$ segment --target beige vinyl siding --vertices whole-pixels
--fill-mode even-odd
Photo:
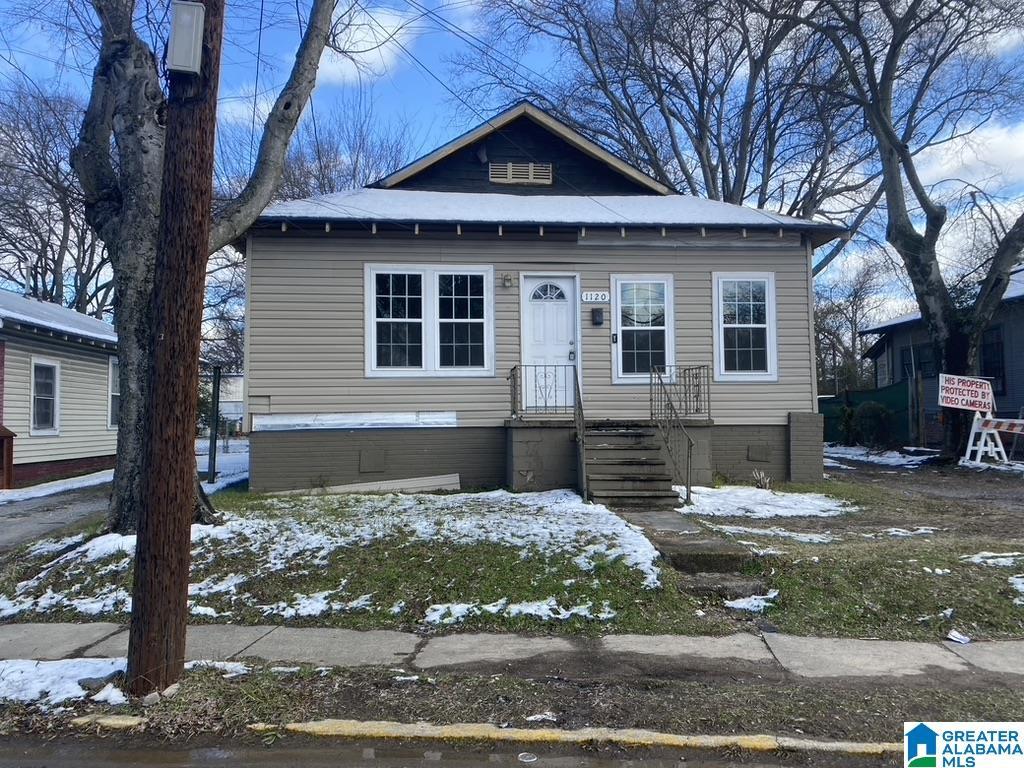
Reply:
[[[453,239],[306,237],[298,233],[252,238],[249,252],[248,361],[247,383],[249,412],[281,414],[430,410],[456,411],[459,426],[500,425],[509,413],[508,372],[520,359],[520,273],[579,274],[581,291],[610,291],[611,274],[673,274],[676,363],[680,365],[713,364],[712,272],[775,272],[777,319],[778,381],[712,383],[712,416],[720,424],[786,424],[788,411],[814,411],[813,355],[808,296],[808,253],[798,236],[752,233],[745,239],[737,232],[690,236],[678,247],[624,241],[620,244],[535,239],[530,241]],[[364,354],[364,264],[491,265],[494,269],[496,375],[492,378],[366,378]],[[641,418],[648,415],[649,396],[647,384],[612,384],[611,305],[581,305],[581,359],[585,413],[591,418]],[[591,325],[591,307],[605,306],[606,320],[602,328]],[[512,288],[503,287],[502,275],[512,274]]]
[[[5,365],[3,395],[3,425],[17,434],[14,444],[14,464],[22,464],[113,455],[116,451],[116,430],[108,429],[108,376],[110,353],[43,341],[5,337]],[[59,435],[31,435],[31,360],[33,356],[59,362]]]

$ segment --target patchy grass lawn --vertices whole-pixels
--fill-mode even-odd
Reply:
[[[898,739],[897,725],[904,720],[991,720],[1024,718],[1024,700],[1018,687],[991,684],[990,680],[968,688],[873,680],[861,684],[790,680],[785,684],[757,678],[674,679],[670,677],[585,679],[560,677],[528,679],[507,675],[421,674],[378,668],[318,670],[308,666],[287,668],[258,666],[246,674],[228,679],[214,669],[196,669],[185,674],[179,694],[146,709],[134,702],[114,709],[84,700],[66,702],[64,711],[43,713],[34,705],[13,705],[0,709],[0,733],[60,733],[75,715],[104,710],[147,717],[146,734],[164,740],[185,742],[206,734],[264,740],[295,739],[280,731],[253,737],[246,725],[257,722],[280,726],[290,722],[333,718],[437,723],[486,722],[526,728],[555,726],[572,729],[591,726],[651,729],[679,733],[773,733],[836,739],[892,741]],[[527,718],[548,712],[555,722]]]
[[[825,494],[851,506],[840,516],[777,516],[767,519],[749,514],[733,517],[696,515],[705,527],[746,543],[752,550],[763,554],[749,571],[780,592],[762,618],[780,631],[794,634],[937,641],[954,629],[974,639],[1024,638],[1024,510],[1019,479],[1016,487],[962,470],[936,471],[924,468],[895,476],[881,469],[817,483],[780,485],[780,492]],[[972,558],[983,552],[1011,554],[1002,558]]]
[[[224,526],[193,526],[193,556],[189,609],[195,622],[404,629],[415,630],[445,628],[500,631],[590,633],[605,631],[716,634],[734,631],[737,622],[726,611],[679,592],[676,573],[659,567],[656,551],[640,531],[598,505],[586,505],[568,491],[515,495],[500,491],[480,494],[451,494],[282,497],[230,494],[218,496],[218,507],[227,514]],[[0,617],[18,621],[102,619],[124,621],[130,608],[133,538],[111,535],[36,543],[9,560],[0,582]]]

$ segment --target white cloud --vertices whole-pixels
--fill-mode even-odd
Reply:
[[[253,118],[253,84],[248,84],[227,95],[220,97],[218,101],[218,116],[220,123],[250,126]],[[256,97],[256,122],[258,127],[264,122],[272,107],[277,96],[278,88],[272,88],[264,91]]]
[[[387,8],[375,8],[368,10],[359,8],[350,10],[335,20],[335,35],[333,46],[343,52],[329,48],[325,50],[320,62],[317,84],[330,85],[343,85],[382,77],[394,71],[404,54],[403,46],[407,48],[425,29],[417,14],[407,13]]]
[[[918,157],[917,164],[920,176],[926,184],[935,184],[943,181],[959,179],[976,184],[991,192],[1010,189],[1024,185],[1024,121],[1014,124],[990,123],[980,128],[972,134],[926,150]]]

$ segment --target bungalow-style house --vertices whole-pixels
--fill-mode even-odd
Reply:
[[[108,468],[114,466],[119,395],[116,333],[110,324],[52,303],[43,302],[0,289],[0,404],[0,443],[3,461],[2,488],[20,487]]]
[[[261,492],[305,488],[509,487],[518,490],[579,486],[596,499],[630,506],[677,500],[672,481],[710,482],[713,470],[743,480],[758,468],[778,478],[821,479],[821,421],[816,412],[810,260],[813,248],[842,234],[836,226],[678,194],[529,103],[520,103],[367,188],[273,205],[247,232],[246,427],[251,433],[250,487]]]
[[[938,398],[938,373],[933,348],[919,313],[910,313],[860,330],[860,336],[879,336],[865,352],[864,357],[873,361],[875,387],[880,388],[921,376],[923,385],[922,401],[928,432],[935,440],[941,439]],[[1019,267],[1012,272],[1001,304],[983,336],[979,362],[979,376],[991,379],[998,415],[1017,419],[1024,408],[1024,267]]]

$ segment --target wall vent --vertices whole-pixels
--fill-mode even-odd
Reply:
[[[524,184],[549,185],[553,183],[553,167],[551,163],[520,162],[508,162],[502,163],[490,162],[489,167],[489,178],[492,183],[509,184]]]

